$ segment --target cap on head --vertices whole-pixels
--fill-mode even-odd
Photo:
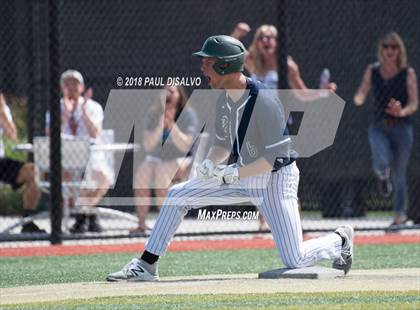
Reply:
[[[245,49],[244,45],[238,40],[232,37],[224,35],[216,35],[208,38],[203,45],[200,51],[193,53],[194,56],[205,57],[213,57],[217,59],[217,60],[213,66],[213,68],[218,74],[223,75],[236,72],[240,72],[244,70]]]
[[[69,69],[71,70],[67,70],[61,74],[60,80],[60,84],[61,83],[65,82],[63,81],[70,78],[75,79],[81,84],[84,84],[84,80],[82,75],[79,71]]]

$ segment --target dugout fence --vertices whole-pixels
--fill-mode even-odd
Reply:
[[[377,181],[371,169],[371,157],[367,133],[372,106],[372,96],[362,108],[354,107],[352,100],[367,65],[375,61],[378,38],[385,33],[396,30],[401,36],[406,46],[409,64],[419,73],[420,61],[417,55],[420,49],[420,3],[415,0],[334,1],[330,0],[313,1],[307,0],[222,1],[218,0],[197,2],[192,0],[166,1],[51,1],[5,0],[2,4],[0,24],[0,86],[18,129],[18,141],[11,141],[4,137],[5,156],[22,161],[33,161],[31,153],[14,150],[15,145],[33,141],[34,137],[45,135],[46,112],[51,114],[51,192],[40,197],[39,210],[51,210],[51,219],[38,219],[34,222],[48,233],[44,234],[22,234],[19,227],[10,232],[0,234],[0,240],[24,240],[49,239],[54,243],[60,243],[62,239],[87,238],[109,238],[128,235],[135,223],[103,215],[101,221],[104,232],[72,234],[61,230],[62,209],[60,151],[60,109],[58,104],[60,96],[59,78],[62,72],[70,68],[79,70],[83,75],[86,86],[93,88],[93,99],[105,107],[112,90],[145,89],[132,83],[122,87],[118,85],[118,78],[161,77],[201,77],[199,61],[192,58],[191,53],[199,49],[205,38],[214,34],[230,34],[238,22],[247,22],[252,31],[243,38],[244,45],[250,46],[256,29],[263,24],[274,24],[279,30],[279,83],[282,88],[286,87],[286,56],[290,55],[299,66],[300,73],[309,88],[317,88],[322,71],[328,67],[333,81],[338,85],[337,93],[346,103],[334,144],[311,158],[299,159],[298,164],[301,174],[299,192],[304,231],[330,230],[343,221],[353,223],[359,230],[386,230],[392,220],[392,197],[382,197],[377,190]],[[135,198],[133,192],[133,150],[128,150],[123,154],[123,163],[115,180],[115,186],[109,190],[99,204],[103,207],[116,209],[135,215]],[[180,231],[184,235],[229,234],[258,232],[258,220],[197,220],[198,212],[190,212]],[[411,222],[403,228],[415,228],[420,219],[420,149],[417,136],[420,128],[420,112],[412,116],[414,140],[407,172],[408,191],[407,210]],[[15,191],[5,182],[0,182],[0,232],[23,216],[21,190]],[[234,207],[207,207],[212,211],[252,211],[254,207],[242,205]],[[155,221],[157,209],[152,207],[147,224],[151,227]],[[129,141],[122,141],[116,132],[116,143],[135,143],[134,130]],[[195,89],[206,88],[204,81],[200,86],[186,87],[188,96]],[[5,170],[1,174],[13,173]]]

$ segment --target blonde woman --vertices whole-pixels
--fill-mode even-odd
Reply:
[[[376,63],[368,65],[359,88],[354,98],[354,102],[357,107],[363,105],[371,88],[374,99],[374,111],[369,129],[369,139],[372,155],[372,164],[374,172],[378,178],[379,191],[385,196],[389,196],[393,190],[394,221],[391,225],[399,225],[405,222],[405,211],[407,203],[407,195],[406,172],[413,141],[413,127],[410,117],[418,110],[418,88],[416,74],[413,68],[407,64],[407,56],[404,42],[396,32],[391,32],[382,37],[379,41],[377,55],[378,59]]]
[[[245,62],[245,66],[252,78],[265,84],[268,88],[277,89],[278,85],[278,67],[277,63],[278,40],[278,32],[275,26],[271,25],[261,25],[256,31],[251,46],[249,47]],[[290,55],[287,57],[288,81],[290,89],[297,89],[304,90],[308,89],[300,74],[299,68],[297,64]],[[232,34],[233,37],[239,39],[249,33],[251,29],[246,23],[239,23],[236,26]],[[304,95],[306,100],[314,100],[319,99],[318,93],[313,92],[309,92]],[[324,85],[320,85],[321,88],[336,91],[337,87],[336,83],[325,83]]]

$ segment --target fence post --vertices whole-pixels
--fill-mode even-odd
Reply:
[[[287,14],[288,0],[278,0],[278,8],[277,23],[279,48],[278,51],[278,89],[288,89],[288,80],[287,57],[287,23]]]
[[[50,124],[50,184],[51,188],[50,203],[51,233],[50,240],[52,244],[61,244],[62,240],[62,232],[61,228],[62,220],[62,185],[61,162],[61,115],[59,89],[60,66],[59,43],[59,38],[58,9],[59,1],[53,0],[48,0],[49,18],[49,57],[50,61],[49,66],[49,71],[50,75],[49,80],[49,101],[51,121]]]

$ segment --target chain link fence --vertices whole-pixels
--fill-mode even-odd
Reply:
[[[200,62],[191,56],[210,35],[231,33],[239,22],[246,22],[251,31],[240,39],[246,47],[251,46],[256,29],[265,23],[279,27],[279,55],[289,55],[298,66],[300,74],[308,88],[319,88],[320,74],[327,68],[338,87],[336,93],[345,100],[346,104],[333,145],[310,158],[299,159],[300,178],[299,195],[304,231],[330,230],[342,222],[352,222],[357,230],[388,230],[394,216],[392,195],[385,197],[378,192],[378,182],[372,169],[368,131],[374,100],[371,95],[363,107],[353,106],[353,99],[367,66],[377,61],[378,39],[387,32],[396,31],[401,35],[407,49],[408,64],[418,72],[420,68],[420,60],[416,56],[420,49],[419,2],[414,0],[336,1],[226,1],[199,2],[190,0],[164,1],[46,1],[5,0],[2,5],[0,25],[0,87],[17,128],[17,139],[8,135],[4,118],[0,118],[0,133],[5,152],[0,154],[1,167],[0,194],[0,240],[48,239],[53,226],[52,242],[59,243],[62,238],[104,238],[122,236],[143,236],[153,226],[164,189],[158,187],[147,193],[135,190],[135,179],[146,180],[145,171],[138,169],[150,156],[144,149],[143,124],[139,124],[127,134],[109,125],[116,121],[134,122],[134,118],[124,120],[124,105],[109,114],[111,90],[125,91],[126,96],[130,97],[130,91],[162,88],[157,86],[138,86],[138,79],[148,77],[202,77],[201,85],[184,87],[188,98],[195,89],[208,88],[200,72]],[[420,219],[420,148],[417,137],[420,126],[420,113],[412,116],[414,138],[407,173],[408,186],[406,207],[410,222],[404,228],[415,228]],[[259,232],[259,220],[197,221],[197,212],[190,212],[179,229],[181,235]],[[16,181],[23,163],[29,163],[43,155],[53,160],[50,166],[30,165],[23,186],[15,189]],[[208,207],[208,210],[255,210],[251,205]],[[62,73],[70,69],[77,70],[81,75],[69,70],[66,77],[85,88],[69,85],[63,90]],[[87,165],[83,146],[96,154]],[[286,71],[283,66],[279,71],[280,85],[284,85]],[[175,181],[185,180],[192,167],[187,165],[186,174],[177,177]],[[51,153],[35,153],[44,147],[46,142]],[[72,116],[80,126],[74,130]],[[33,179],[40,194],[34,194]],[[87,146],[83,143],[75,145],[80,140],[90,141]],[[86,103],[87,113],[79,107]],[[60,148],[68,153],[58,156]],[[92,116],[87,125],[85,114]],[[204,111],[195,111],[198,119]],[[41,138],[48,132],[52,138]],[[286,64],[284,56],[278,63]],[[4,158],[16,160],[12,163]]]

